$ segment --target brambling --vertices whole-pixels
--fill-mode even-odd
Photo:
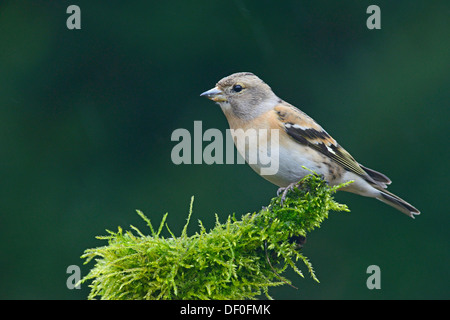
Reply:
[[[273,128],[279,132],[277,142],[273,138],[270,143],[276,143],[278,148],[278,170],[273,174],[261,175],[266,179],[285,190],[292,187],[305,176],[310,173],[306,168],[310,169],[323,176],[330,185],[337,185],[351,180],[355,181],[341,190],[377,199],[399,210],[412,218],[420,213],[418,209],[392,193],[385,190],[391,181],[387,176],[360,164],[343,148],[318,124],[310,117],[292,105],[277,97],[268,85],[252,73],[246,72],[233,74],[220,80],[214,88],[201,94],[219,104],[227,119],[230,127],[234,131],[241,129],[245,131],[251,129],[265,129],[264,132],[273,132]],[[235,145],[242,156],[247,160],[250,143],[246,143],[238,147],[235,139]],[[260,162],[248,164],[259,174],[262,166]],[[267,134],[267,139],[271,139],[272,134]]]

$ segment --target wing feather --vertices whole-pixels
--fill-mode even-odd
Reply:
[[[308,146],[320,152],[341,165],[347,170],[369,179],[373,181],[354,158],[344,149],[319,125],[311,118],[293,106],[284,102],[281,104],[277,105],[274,109],[284,126],[285,131],[295,140],[300,143]]]

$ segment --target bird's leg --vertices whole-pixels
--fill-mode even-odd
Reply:
[[[294,182],[290,184],[287,187],[283,188],[279,188],[277,191],[277,196],[279,196],[281,192],[282,195],[281,198],[281,206],[283,206],[283,204],[286,198],[287,193],[291,190],[292,190],[297,186],[298,182]]]

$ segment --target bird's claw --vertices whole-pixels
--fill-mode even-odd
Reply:
[[[279,188],[277,191],[277,196],[280,196],[281,193],[281,201],[280,203],[282,207],[286,198],[287,193],[292,190],[297,186],[297,182],[295,182],[290,184],[287,187],[283,188]]]

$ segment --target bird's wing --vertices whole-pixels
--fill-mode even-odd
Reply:
[[[310,117],[295,107],[285,102],[279,104],[273,109],[277,114],[280,121],[286,132],[297,142],[310,147],[320,152],[336,162],[349,171],[358,174],[366,179],[369,178],[370,182],[377,184],[350,154],[344,149],[319,125]]]

